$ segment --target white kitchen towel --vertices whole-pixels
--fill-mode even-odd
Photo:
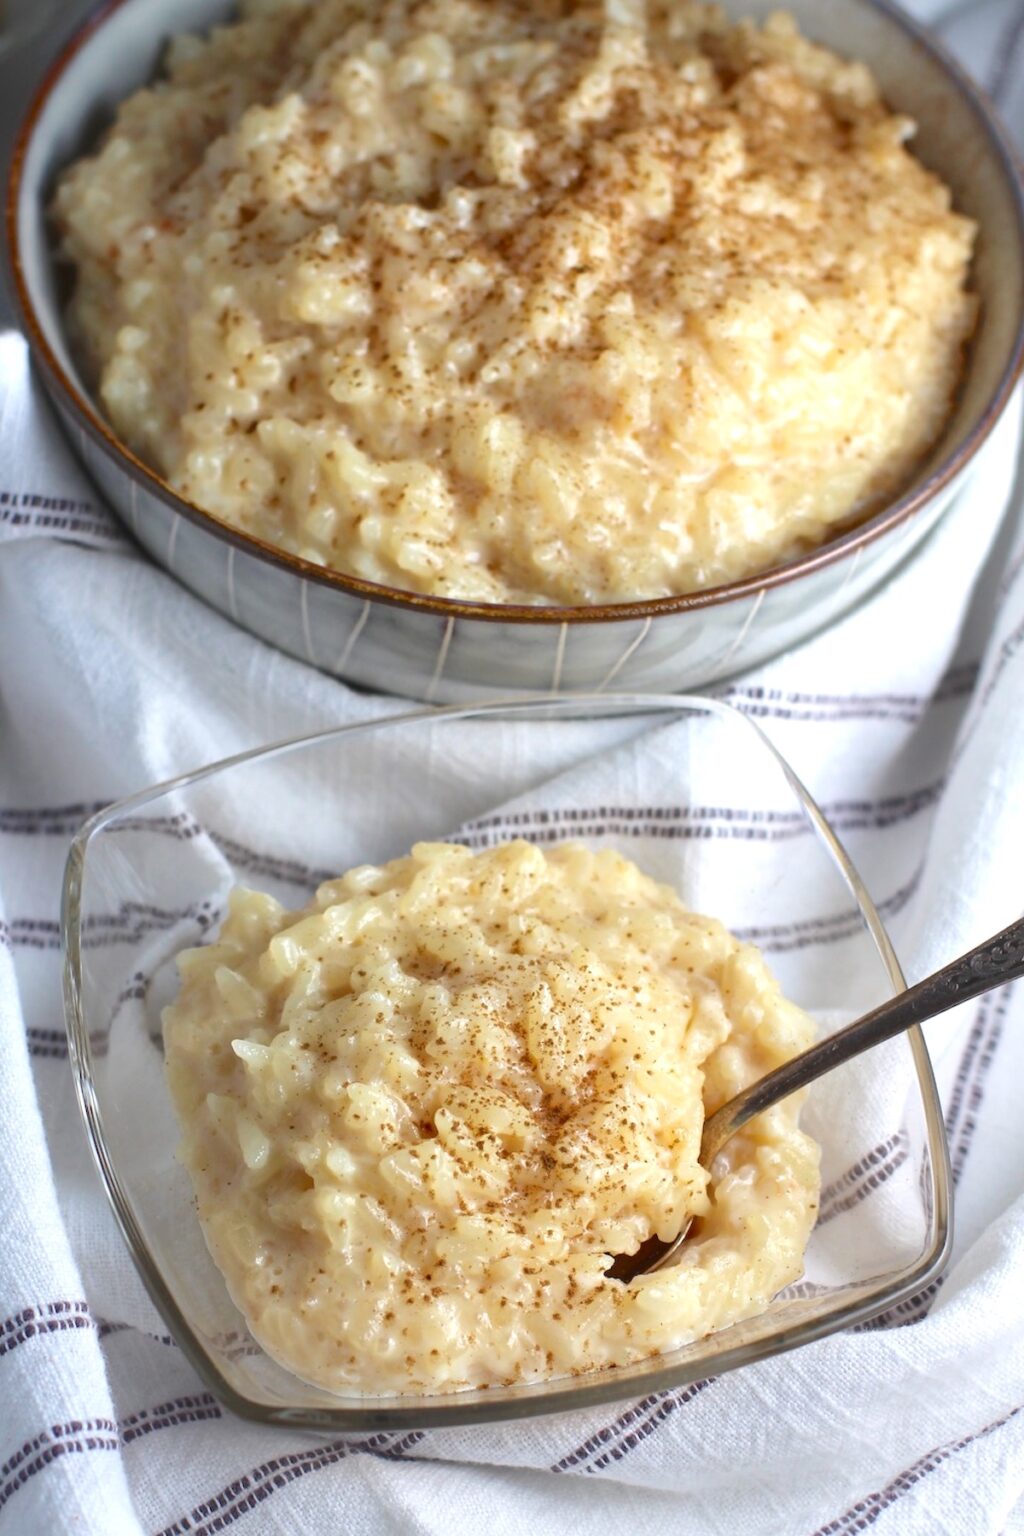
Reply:
[[[91,810],[146,783],[265,740],[394,711],[396,702],[357,694],[260,644],[199,604],[143,557],[101,505],[69,453],[31,379],[20,337],[0,334],[0,1180],[0,1533],[383,1532],[618,1532],[625,1522],[727,1536],[1024,1532],[1024,988],[1021,983],[929,1027],[956,1177],[957,1241],[945,1278],[874,1324],[749,1368],[637,1402],[488,1428],[324,1438],[237,1423],[204,1390],[149,1303],[108,1213],[80,1128],[64,1044],[58,944],[58,889],[69,838]],[[1024,496],[1017,481],[1019,407],[1001,422],[972,483],[915,561],[855,614],[815,640],[721,691],[763,724],[825,806],[884,913],[909,976],[918,976],[1021,914],[1024,837]],[[544,729],[490,722],[467,734],[466,763],[444,787],[453,826],[503,807],[526,752],[532,754],[531,804],[596,808],[615,769],[615,728],[606,723]],[[1024,64],[1024,5],[998,0],[949,15],[950,38],[1011,108]],[[829,1197],[837,1209],[889,1198],[900,1163],[883,1148],[833,1177]],[[798,934],[809,963],[832,963],[849,941],[849,913],[840,903]],[[663,857],[653,836],[636,838],[636,857]],[[724,804],[754,819],[763,806]]]

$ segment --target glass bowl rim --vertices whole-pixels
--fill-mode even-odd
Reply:
[[[553,694],[543,699],[516,694],[503,699],[397,712],[280,739],[239,752],[149,786],[111,803],[86,821],[72,840],[65,866],[60,916],[65,1024],[76,1098],[93,1158],[114,1218],[143,1284],[183,1355],[215,1397],[236,1416],[263,1424],[286,1425],[330,1433],[392,1429],[407,1430],[498,1422],[598,1406],[675,1388],[702,1379],[701,1360],[617,1376],[614,1370],[568,1379],[561,1389],[548,1382],[525,1384],[504,1400],[490,1403],[481,1392],[443,1394],[415,1400],[366,1396],[357,1407],[308,1407],[267,1404],[248,1397],[225,1378],[180,1307],[142,1233],[109,1146],[93,1080],[90,1036],[82,1005],[81,893],[90,842],[107,825],[179,788],[187,788],[230,769],[349,736],[442,719],[458,720],[493,716],[583,718],[598,705],[602,714],[659,715],[700,713],[731,721],[747,729],[777,763],[856,903],[895,994],[908,985],[881,917],[847,852],[813,797],[772,739],[750,715],[723,700],[691,694],[627,694]],[[864,1322],[920,1291],[945,1268],[952,1246],[951,1167],[940,1100],[924,1035],[917,1026],[907,1031],[925,1123],[931,1178],[931,1239],[921,1255],[879,1288],[864,1281],[845,1305],[771,1335],[724,1350],[713,1358],[713,1376],[765,1359]]]

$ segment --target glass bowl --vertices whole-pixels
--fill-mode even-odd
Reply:
[[[133,795],[92,818],[74,841],[67,866],[63,914],[67,1029],[79,1101],[106,1191],[143,1280],[177,1342],[214,1394],[242,1416],[327,1430],[407,1428],[525,1416],[646,1394],[746,1364],[867,1319],[928,1284],[946,1258],[950,1239],[949,1169],[940,1108],[924,1041],[916,1030],[821,1080],[811,1091],[802,1122],[822,1146],[822,1204],[801,1281],[775,1298],[763,1314],[639,1365],[531,1385],[416,1397],[336,1396],[303,1382],[271,1359],[251,1337],[204,1245],[187,1175],[174,1156],[179,1134],[164,1080],[160,1014],[176,991],[175,953],[212,936],[236,882],[264,889],[291,907],[303,905],[320,881],[358,863],[387,861],[421,839],[454,838],[479,848],[515,836],[546,844],[571,838],[624,851],[652,876],[673,884],[689,907],[721,918],[735,933],[760,945],[785,991],[829,1031],[906,985],[878,914],[835,835],[797,777],[752,720],[718,701],[686,697],[601,696],[611,714],[580,729],[596,700],[516,701],[405,714],[339,728],[245,753]]]
[[[1024,193],[1008,140],[981,92],[920,26],[889,0],[788,0],[786,7],[808,37],[870,66],[890,104],[919,123],[915,151],[952,189],[957,207],[978,221],[979,233],[971,280],[981,308],[958,395],[941,436],[896,496],[823,544],[761,574],[682,596],[580,607],[481,603],[423,596],[324,569],[232,528],[184,500],[113,435],[77,366],[64,322],[64,297],[46,213],[59,170],[90,146],[118,102],[154,77],[169,34],[206,29],[233,13],[237,0],[106,0],[61,52],[34,95],[14,149],[7,203],[7,252],[14,298],[42,381],[73,447],[108,502],[149,554],[208,604],[284,651],[358,685],[441,704],[521,693],[694,690],[739,673],[795,645],[848,611],[897,571],[936,524],[967,480],[1010,396],[1024,357]],[[729,0],[730,13],[763,20],[778,0]]]

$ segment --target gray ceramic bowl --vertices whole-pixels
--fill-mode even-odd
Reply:
[[[981,226],[972,280],[983,305],[962,388],[944,435],[903,495],[856,528],[813,552],[762,575],[690,596],[588,608],[534,607],[467,603],[421,597],[326,571],[226,527],[187,503],[117,442],[85,390],[65,338],[45,211],[56,174],[91,143],[116,103],[154,75],[168,34],[207,27],[231,14],[234,0],[110,0],[62,52],[35,96],[16,145],[8,197],[8,246],[15,292],[37,364],[62,420],[94,479],[149,553],[208,603],[280,648],[364,686],[442,702],[516,691],[676,690],[707,685],[782,651],[843,614],[886,578],[927,534],[962,486],[1011,393],[1024,353],[1024,196],[1006,139],[977,89],[925,34],[886,0],[789,0],[788,8],[808,36],[871,65],[889,101],[918,120],[917,153],[951,185],[957,206]],[[776,0],[730,0],[730,10],[759,18],[776,8]]]

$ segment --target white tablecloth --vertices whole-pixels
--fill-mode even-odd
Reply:
[[[618,1532],[626,1524],[729,1536],[1024,1532],[1024,1115],[1024,987],[1011,988],[928,1028],[951,1141],[957,1205],[957,1249],[944,1280],[876,1325],[683,1390],[629,1404],[508,1426],[331,1439],[256,1428],[231,1420],[200,1385],[149,1303],[108,1214],[78,1121],[64,1044],[57,928],[59,881],[70,834],[93,808],[155,779],[261,741],[391,709],[270,650],[207,610],[146,561],[104,510],[67,452],[30,380],[21,338],[0,334],[0,1161],[0,1531],[13,1533],[378,1532]],[[907,972],[915,978],[1020,914],[1024,812],[1024,495],[1015,486],[1019,409],[1006,415],[972,484],[911,567],[848,620],[723,692],[759,717],[831,815],[887,917]],[[948,15],[949,36],[1024,127],[1024,5],[1010,0]],[[518,743],[515,732],[491,723],[476,745],[477,784],[498,783]],[[561,767],[557,732],[537,760],[538,783]],[[871,1197],[878,1169],[850,1170],[850,1195]],[[813,943],[844,942],[824,923]],[[589,793],[585,772],[573,788],[577,803]]]

